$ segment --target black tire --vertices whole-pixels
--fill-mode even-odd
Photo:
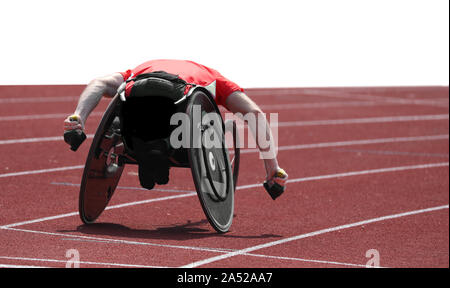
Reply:
[[[196,89],[190,97],[187,105],[186,112],[189,116],[191,120],[191,148],[188,149],[189,162],[193,178],[199,199],[203,210],[211,226],[219,233],[224,233],[228,231],[231,226],[234,212],[234,186],[233,175],[229,159],[228,150],[225,146],[224,125],[219,109],[210,95],[205,91]],[[202,115],[208,113],[216,113],[215,118],[220,119],[220,129],[222,132],[219,136],[222,142],[222,147],[210,149],[204,147],[202,143],[200,148],[193,148],[194,141],[199,141],[193,137],[194,134],[193,129],[198,128],[194,120],[194,106],[199,104]],[[204,136],[205,130],[199,135]],[[219,189],[222,193],[215,191]],[[208,159],[213,160],[208,163]],[[218,165],[216,170],[215,164]]]
[[[120,100],[117,95],[110,103],[103,116],[92,142],[87,158],[82,178],[79,199],[79,214],[83,223],[90,224],[94,222],[99,217],[106,207],[113,195],[119,181],[125,165],[122,162],[121,165],[116,167],[113,165],[108,167],[107,163],[110,158],[110,152],[117,154],[123,153],[123,144],[120,146],[121,137],[113,133],[113,121],[118,115],[118,104]],[[111,168],[115,172],[111,174],[111,169],[106,168]],[[109,151],[113,149],[116,151]]]

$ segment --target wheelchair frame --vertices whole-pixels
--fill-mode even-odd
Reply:
[[[212,169],[206,158],[205,147],[197,148],[178,148],[186,151],[174,149],[175,153],[188,153],[188,161],[183,162],[178,159],[171,159],[170,167],[191,168],[193,179],[202,208],[212,227],[218,232],[223,233],[228,231],[231,225],[234,211],[234,194],[238,177],[240,160],[239,140],[237,134],[235,121],[224,123],[219,110],[207,88],[201,86],[197,86],[190,89],[189,93],[181,101],[187,101],[186,112],[189,115],[193,105],[200,105],[202,109],[206,107],[218,114],[222,120],[222,150],[225,167],[218,172]],[[86,162],[81,183],[79,202],[80,217],[83,223],[88,224],[95,222],[107,206],[115,191],[120,180],[121,175],[126,164],[137,165],[137,161],[121,135],[120,124],[120,112],[122,101],[118,93],[112,100],[102,118],[91,145]],[[230,128],[233,135],[234,159],[230,162],[227,148],[225,146],[225,135]],[[218,150],[209,150],[208,155],[220,159]],[[220,179],[226,181],[226,191],[221,193],[216,191],[222,187]],[[204,179],[206,174],[207,181]]]

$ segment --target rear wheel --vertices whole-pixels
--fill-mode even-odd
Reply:
[[[228,231],[232,223],[234,208],[234,179],[230,163],[228,149],[226,148],[224,135],[225,127],[218,108],[211,96],[202,91],[195,91],[191,96],[188,103],[186,113],[189,115],[191,123],[191,146],[188,150],[189,161],[198,196],[204,212],[209,222],[214,229],[220,233],[224,233]]]
[[[119,155],[122,155],[124,151],[124,146],[121,138],[117,103],[121,100],[116,96],[111,102],[105,112],[95,135],[88,154],[82,178],[79,200],[79,214],[83,223],[88,224],[92,223],[99,217],[106,207],[113,195],[119,181],[124,168],[124,163],[119,163]]]

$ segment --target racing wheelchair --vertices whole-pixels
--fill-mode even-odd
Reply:
[[[124,82],[104,113],[89,150],[82,178],[79,199],[79,214],[83,223],[88,224],[93,223],[106,208],[116,189],[125,165],[139,165],[139,169],[150,162],[163,163],[166,168],[190,168],[197,194],[203,210],[211,226],[219,233],[227,233],[232,223],[234,208],[234,194],[238,178],[240,157],[239,142],[236,123],[230,120],[225,123],[214,100],[215,83],[209,86],[202,86],[186,83],[175,75],[165,73],[154,72],[145,74]],[[187,115],[189,133],[175,139],[189,145],[174,148],[170,141],[175,128],[169,123],[172,115],[181,111]],[[65,134],[65,141],[71,145],[71,149],[75,151],[86,137],[74,131]],[[225,145],[225,133],[232,134],[232,145]],[[154,187],[146,187],[144,176],[139,173],[141,185],[149,190]],[[133,85],[129,97],[124,94],[131,80]],[[139,145],[147,149],[145,158],[138,150]],[[167,112],[162,118],[158,110]],[[141,143],[152,143],[147,148]],[[149,111],[147,107],[153,107],[155,111]],[[152,115],[158,115],[158,119],[152,119]],[[161,184],[167,183],[168,179]]]

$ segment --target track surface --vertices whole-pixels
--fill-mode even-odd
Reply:
[[[248,94],[268,113],[279,112],[279,163],[290,175],[287,193],[273,202],[262,187],[264,172],[262,163],[252,150],[244,150],[241,159],[241,170],[235,202],[235,217],[230,232],[223,235],[216,234],[206,220],[195,192],[189,169],[171,169],[171,182],[152,191],[141,189],[136,175],[137,167],[127,166],[109,207],[93,225],[83,226],[78,216],[78,196],[83,166],[92,137],[87,140],[76,154],[71,152],[61,137],[63,120],[74,108],[83,86],[2,86],[0,93],[0,267],[65,267],[71,256],[67,253],[71,249],[77,249],[81,267],[364,267],[378,258],[381,267],[449,267],[449,87],[412,87],[249,89]],[[88,135],[94,133],[109,100],[103,100],[86,125]]]

